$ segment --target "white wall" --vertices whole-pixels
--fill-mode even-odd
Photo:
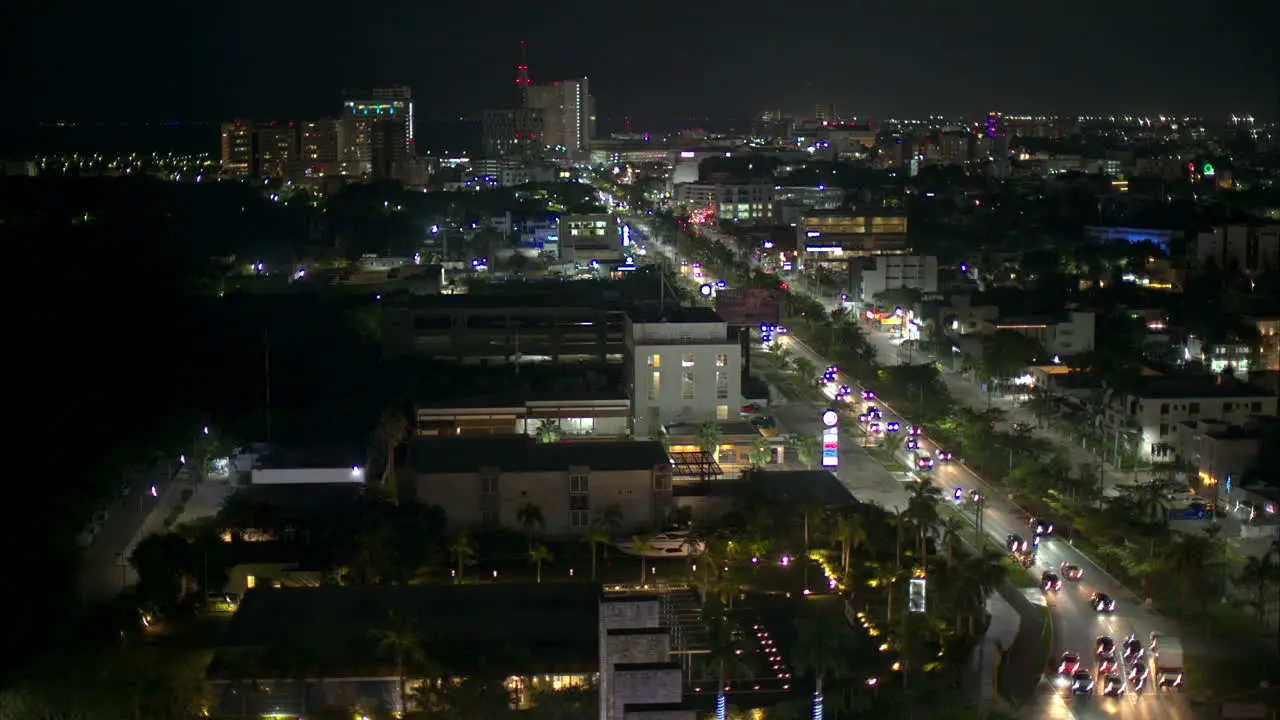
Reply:
[[[340,468],[297,468],[275,469],[254,469],[251,474],[251,483],[255,485],[276,484],[344,484],[355,483],[364,484],[366,475],[363,470],[356,472],[350,466]]]
[[[1275,416],[1277,412],[1277,396],[1261,394],[1247,397],[1129,398],[1121,408],[1112,410],[1110,419],[1113,427],[1121,417],[1141,428],[1142,437],[1138,448],[1141,457],[1162,460],[1173,460],[1179,443],[1178,424],[1185,421],[1224,421],[1231,424],[1243,424],[1253,415]]]
[[[633,427],[636,438],[647,437],[655,421],[664,425],[676,422],[702,422],[720,419],[735,419],[741,396],[741,347],[736,343],[721,342],[713,344],[692,344],[638,345],[633,347],[630,365]],[[684,398],[684,375],[691,372],[693,379],[693,398]],[[717,392],[717,373],[724,379],[725,398]],[[654,373],[658,373],[659,383],[654,387]],[[686,365],[688,355],[692,355],[692,365]],[[722,409],[726,417],[717,417]]]
[[[485,521],[484,510],[489,507],[497,511],[497,521],[506,528],[521,529],[517,513],[528,503],[541,508],[545,524],[543,530],[548,535],[581,534],[586,528],[572,526],[570,507],[570,472],[503,472],[497,475],[497,493],[489,498],[483,495],[484,473],[448,474],[421,474],[416,477],[417,496],[421,502],[440,506],[445,511],[449,524],[456,526],[479,525]],[[627,529],[653,529],[665,517],[666,503],[656,500],[654,485],[656,473],[652,470],[591,471],[583,470],[587,477],[589,522],[599,519],[607,507],[617,505],[622,511],[622,526]],[[668,486],[663,492],[663,497],[670,497]]]
[[[937,258],[932,256],[876,256],[874,269],[862,271],[862,288],[863,302],[870,304],[878,293],[891,289],[914,289],[923,292],[937,292]]]

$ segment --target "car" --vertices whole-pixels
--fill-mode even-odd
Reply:
[[[1110,697],[1118,697],[1124,695],[1126,687],[1124,679],[1113,673],[1108,672],[1103,679],[1102,695]]]
[[[865,400],[873,400],[876,396],[875,392],[870,390],[862,390],[862,398]]]
[[[886,431],[894,433],[899,432],[901,428],[900,423],[895,421],[893,422],[888,422],[886,426]]]
[[[1061,654],[1058,671],[1062,675],[1069,675],[1074,673],[1081,669],[1081,660],[1079,654],[1068,651]]]
[[[1049,571],[1042,572],[1041,583],[1042,587],[1046,592],[1053,591],[1060,591],[1062,587],[1062,581],[1058,575]]]
[[[955,460],[952,452],[943,450],[939,450],[936,454],[936,457],[939,462],[949,462]]]
[[[931,469],[936,465],[932,457],[928,455],[921,455],[916,458],[916,469]]]
[[[867,411],[867,415],[872,418],[877,420],[882,419],[882,415],[881,411],[877,408],[873,406],[868,406]]]
[[[872,422],[867,425],[867,430],[869,433],[876,434],[880,433],[882,429],[880,424],[876,422]]]
[[[1105,593],[1095,593],[1090,596],[1090,605],[1097,613],[1109,613],[1114,611],[1117,603]]]
[[[1033,517],[1029,519],[1029,526],[1036,535],[1049,535],[1053,534],[1055,528],[1053,522]]]
[[[1060,567],[1063,577],[1070,581],[1079,581],[1084,573],[1079,566],[1063,561]]]
[[[1034,426],[1030,426],[1023,423],[1016,422],[1011,424],[1011,431],[1014,433],[1021,434],[1029,432],[1034,429]]]
[[[779,325],[777,328],[777,333],[780,335],[788,335],[789,331],[787,327]]]
[[[1095,651],[1097,656],[1102,657],[1114,657],[1116,649],[1116,644],[1113,638],[1109,636],[1099,636],[1095,642]]]
[[[1077,670],[1072,676],[1071,684],[1069,691],[1071,695],[1091,695],[1094,690],[1094,682],[1090,672],[1083,670]]]
[[[1123,645],[1123,658],[1126,663],[1133,663],[1141,661],[1145,652],[1143,645],[1135,636],[1132,635],[1126,639]]]
[[[969,497],[972,502],[977,503],[982,503],[983,497],[980,491],[975,489],[969,491]]]
[[[1136,663],[1131,666],[1129,673],[1129,684],[1136,690],[1141,690],[1143,687],[1147,678],[1148,670],[1146,663]]]
[[[909,450],[916,450],[920,448],[919,441],[914,438],[908,438],[905,443],[905,447]]]
[[[1098,660],[1098,673],[1107,673],[1116,672],[1119,666],[1117,661],[1113,655],[1109,657],[1100,657]]]
[[[1014,553],[1025,552],[1028,546],[1025,540],[1023,540],[1018,534],[1009,534],[1006,539],[1006,547],[1008,551]]]
[[[840,394],[851,394],[852,392],[851,388],[847,385],[841,385],[837,392]]]
[[[868,422],[868,417],[865,413],[858,415],[857,420],[859,424],[864,424]]]
[[[919,436],[923,434],[923,427],[918,425],[910,425],[908,429],[908,434],[912,436]]]

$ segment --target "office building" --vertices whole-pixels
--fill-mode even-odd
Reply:
[[[341,174],[340,155],[341,122],[331,119],[300,123],[299,177],[329,177]]]
[[[223,174],[232,177],[269,177],[282,178],[292,169],[299,157],[299,129],[292,123],[260,122],[247,122],[238,121],[221,124],[221,157]]]
[[[590,96],[588,79],[583,77],[542,85],[530,85],[528,93],[529,108],[540,111],[543,119],[545,144],[552,156],[561,157],[570,162],[586,162],[589,158],[589,148],[595,119],[592,113],[593,100]]]
[[[770,183],[744,184],[696,183],[675,185],[675,205],[686,210],[701,209],[712,209],[720,220],[730,220],[742,223],[771,223],[774,215],[774,186]]]
[[[737,414],[730,411],[741,404],[741,345],[729,333],[727,323],[710,308],[673,308],[660,313],[633,312],[628,315],[625,326],[627,386],[632,403],[633,431],[636,437],[654,437],[661,428],[674,423],[698,423],[728,420]]]
[[[220,150],[222,174],[232,177],[246,177],[252,175],[255,169],[255,148],[257,140],[254,123],[235,121],[222,124]]]
[[[522,529],[522,509],[531,504],[540,509],[543,521],[540,531],[550,536],[578,536],[603,518],[606,511],[621,513],[620,527],[657,529],[666,521],[672,510],[671,462],[661,443],[654,441],[544,442],[527,436],[417,437],[409,443],[406,473],[413,478],[412,490],[417,501],[443,509],[451,526]]]
[[[343,104],[340,146],[343,157],[343,174],[375,180],[397,178],[412,171],[416,156],[414,132],[414,105],[409,87],[394,87],[377,89],[347,97]]]
[[[864,267],[861,272],[861,294],[863,302],[869,305],[874,303],[876,296],[888,290],[901,289],[917,290],[923,293],[933,293],[937,291],[937,260],[935,256],[883,255],[867,259],[870,267]]]

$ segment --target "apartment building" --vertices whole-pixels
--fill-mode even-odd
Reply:
[[[890,289],[912,289],[927,293],[937,292],[937,258],[932,256],[884,255],[868,259],[869,267],[861,268],[862,301],[870,306],[878,294]]]
[[[999,317],[989,322],[985,329],[988,333],[1003,330],[1009,330],[1017,332],[1039,342],[1046,352],[1053,355],[1071,355],[1090,351],[1094,348],[1095,338],[1095,313],[1088,311],[1070,311],[1061,315],[1053,316]]]
[[[601,518],[606,510],[616,509],[621,515],[621,525],[630,528],[659,528],[666,520],[672,507],[671,462],[661,443],[655,441],[567,442],[543,443],[526,436],[496,436],[488,437],[418,437],[409,443],[407,463],[417,501],[442,508],[452,527],[482,526],[522,530],[522,510],[531,505],[539,508],[543,521],[541,531],[553,537],[580,534]]]
[[[774,212],[774,188],[773,184],[701,183],[684,183],[675,185],[675,205],[685,209],[712,208],[720,220],[730,220],[743,223],[772,223]]]
[[[1196,242],[1196,264],[1201,268],[1213,266],[1228,271],[1253,274],[1280,269],[1280,225],[1259,226],[1229,225],[1198,234]]]
[[[729,335],[727,323],[710,308],[675,308],[659,314],[630,313],[625,324],[627,387],[632,403],[633,428],[636,437],[653,437],[659,428],[676,422],[693,423],[728,420],[741,398],[741,345]]]
[[[1144,378],[1144,384],[1138,392],[1125,396],[1113,397],[1106,412],[1105,429],[1122,434],[1134,433],[1137,437],[1139,453],[1143,458],[1158,461],[1173,461],[1177,456],[1179,424],[1186,422],[1213,421],[1230,424],[1243,424],[1255,416],[1275,416],[1277,412],[1277,396],[1263,388],[1226,377],[1204,375]]]

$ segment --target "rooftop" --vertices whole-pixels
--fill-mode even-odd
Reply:
[[[415,472],[422,474],[443,473],[478,473],[484,468],[496,467],[503,471],[526,472],[566,472],[572,467],[584,467],[599,471],[647,470],[671,462],[660,441],[564,441],[552,443],[541,443],[526,435],[480,437],[423,437],[412,440],[409,447],[408,462]]]
[[[1274,396],[1274,392],[1259,386],[1216,375],[1181,375],[1175,376],[1143,377],[1140,388],[1133,394],[1137,397],[1147,399],[1213,398],[1248,398]]]
[[[667,307],[661,310],[637,308],[628,311],[628,316],[632,323],[640,324],[657,323],[725,323],[724,319],[712,309],[707,307]]]
[[[431,659],[453,673],[464,674],[481,670],[506,674],[594,672],[598,667],[598,605],[601,587],[594,584],[561,583],[290,588],[254,588],[246,594],[205,674],[211,680],[295,677],[302,671],[309,677],[393,677],[397,671],[390,651],[380,645],[379,631],[390,628],[392,615],[410,618],[416,631],[422,634]]]

